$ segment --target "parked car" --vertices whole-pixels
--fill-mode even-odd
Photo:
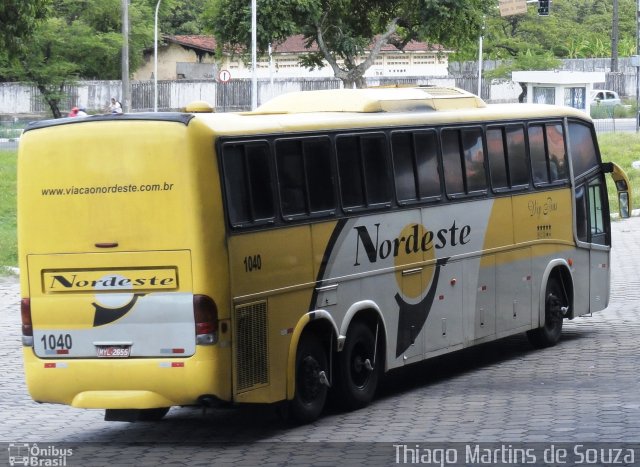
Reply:
[[[595,90],[591,92],[590,106],[596,106],[601,105],[612,106],[621,105],[621,100],[617,92],[608,90]]]

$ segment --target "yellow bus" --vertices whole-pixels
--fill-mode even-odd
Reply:
[[[592,122],[584,113],[570,108],[541,105],[486,105],[480,98],[456,88],[419,87],[301,92],[280,96],[249,113],[215,114],[200,103],[180,113],[148,113],[71,118],[30,124],[20,141],[18,163],[18,223],[24,363],[29,392],[35,401],[104,409],[106,420],[150,420],[162,418],[171,406],[280,402],[297,421],[308,422],[320,416],[330,391],[348,409],[363,407],[373,399],[379,378],[390,369],[525,331],[535,347],[554,345],[560,337],[563,320],[605,309],[609,299],[611,229],[605,174],[612,171],[626,216],[631,205],[628,181],[616,165],[602,163]]]

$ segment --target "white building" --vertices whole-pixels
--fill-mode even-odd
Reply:
[[[605,82],[605,72],[553,71],[517,71],[512,73],[512,81],[520,83],[526,83],[527,91],[527,102],[532,103],[553,104],[573,107],[590,113],[590,97],[594,83]]]
[[[217,62],[215,56],[216,46],[215,39],[210,36],[164,36],[164,43],[158,46],[158,80],[215,78],[221,69],[228,70],[233,78],[251,78],[251,63],[245,63],[240,55],[224,53],[222,59]],[[412,40],[402,51],[389,44],[383,47],[379,56],[365,74],[366,77],[437,76],[446,76],[447,72],[449,51],[444,51],[442,47]],[[318,50],[315,43],[307,49],[302,35],[296,35],[272,47],[271,55],[258,58],[257,73],[259,78],[314,77],[334,77],[333,71],[326,61],[324,67],[312,71],[298,64],[301,56]],[[153,79],[154,62],[152,49],[145,54],[145,64],[133,73],[133,80],[146,80]]]

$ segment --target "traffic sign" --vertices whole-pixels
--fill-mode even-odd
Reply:
[[[526,14],[527,12],[527,4],[526,0],[499,0],[499,8],[501,16],[508,16]]]
[[[218,80],[223,83],[226,83],[230,81],[231,79],[231,74],[228,70],[224,69],[218,73]]]

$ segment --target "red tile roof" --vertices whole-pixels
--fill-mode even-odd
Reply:
[[[306,42],[303,35],[295,35],[288,38],[284,41],[274,46],[274,51],[282,53],[298,53],[318,50],[317,44],[314,41],[309,48],[304,47]],[[442,50],[442,47],[438,45],[431,45],[427,43],[416,41],[411,41],[405,46],[404,51],[423,51]],[[382,51],[399,51],[394,45],[388,44],[382,47]],[[373,43],[368,48],[370,49],[373,47]]]
[[[194,35],[182,35],[170,36],[168,35],[163,37],[166,41],[171,42],[187,47],[189,47],[207,52],[215,53],[216,43],[214,36]],[[306,42],[303,35],[294,35],[279,43],[273,45],[273,51],[279,53],[304,53],[318,50],[317,44],[314,41],[309,48],[304,47]],[[411,41],[405,46],[404,51],[408,52],[413,51],[443,51],[442,47],[438,45],[431,45],[427,43],[416,41]],[[398,51],[396,47],[390,44],[386,44],[381,51]]]
[[[207,52],[215,53],[216,43],[213,36],[195,35],[175,35],[177,36],[164,35],[164,41],[172,42],[183,46],[198,49]]]

